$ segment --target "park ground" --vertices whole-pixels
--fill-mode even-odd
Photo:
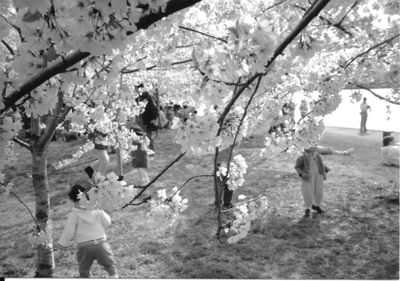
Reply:
[[[199,178],[186,185],[180,194],[189,199],[189,207],[172,228],[161,229],[149,224],[146,215],[149,209],[148,204],[130,207],[111,213],[113,224],[109,230],[110,243],[116,257],[121,278],[189,278],[292,279],[399,279],[399,168],[382,166],[379,151],[382,140],[382,132],[375,131],[365,136],[358,136],[356,130],[328,127],[321,143],[339,149],[355,148],[351,156],[328,155],[323,157],[326,164],[332,169],[325,183],[324,214],[304,219],[299,179],[293,167],[296,156],[283,153],[274,159],[258,157],[264,140],[257,136],[246,139],[236,151],[245,157],[249,165],[244,186],[234,195],[243,194],[249,198],[263,192],[269,199],[269,209],[265,216],[255,221],[248,236],[235,244],[220,243],[215,237],[216,225],[212,181],[208,178]],[[33,223],[23,206],[14,197],[0,198],[0,276],[13,277],[33,277],[36,263],[35,252],[28,240]],[[54,239],[60,237],[70,205],[66,196],[68,185],[82,173],[83,165],[49,172]],[[212,156],[198,158],[184,158],[163,175],[146,193],[156,197],[156,190],[180,185],[191,176],[211,173]],[[30,154],[21,150],[19,160],[6,169],[15,181],[14,191],[34,210],[33,191],[30,175]],[[173,131],[161,131],[156,141],[156,155],[151,159],[150,178],[159,172],[179,154],[179,148],[173,141]],[[74,251],[55,251],[55,277],[66,278],[77,276],[77,265]],[[67,158],[83,141],[67,142],[51,143],[49,160],[52,164],[61,158]],[[96,263],[92,271],[94,277],[101,278],[107,275]]]

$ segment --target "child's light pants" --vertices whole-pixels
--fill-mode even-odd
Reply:
[[[301,188],[304,202],[304,206],[307,210],[311,208],[313,204],[320,207],[323,197],[323,176],[319,174],[318,166],[314,159],[310,161],[309,179],[305,180],[303,178]]]
[[[109,163],[109,156],[107,152],[107,150],[95,149],[93,150],[93,154],[98,160],[98,162],[96,166],[95,165],[95,170],[96,172],[100,172],[102,175],[106,175],[108,169]]]
[[[138,172],[139,176],[139,181],[138,185],[144,186],[148,184],[150,181],[148,175],[146,171],[146,168],[136,168]]]

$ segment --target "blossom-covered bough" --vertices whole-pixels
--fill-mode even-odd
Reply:
[[[179,103],[186,102],[196,107],[198,114],[184,123],[175,122],[172,129],[176,130],[176,141],[183,151],[142,190],[135,190],[112,175],[98,175],[95,179],[96,186],[90,195],[92,208],[115,201],[115,206],[104,206],[113,209],[140,204],[140,195],[182,157],[215,154],[214,167],[210,167],[214,181],[214,191],[217,198],[217,177],[222,176],[241,199],[246,187],[245,172],[249,168],[242,156],[233,156],[233,151],[244,136],[256,133],[265,136],[264,155],[271,157],[280,151],[293,151],[319,139],[324,129],[323,117],[335,110],[341,101],[340,90],[347,88],[362,88],[379,97],[370,86],[372,81],[392,87],[389,97],[381,97],[391,103],[399,103],[400,97],[395,75],[399,70],[399,2],[394,0],[328,0],[302,1],[260,0],[253,1],[237,0],[130,0],[126,1],[92,0],[1,0],[0,30],[2,35],[0,58],[1,69],[0,84],[0,185],[5,194],[11,189],[12,181],[5,172],[5,166],[14,156],[14,145],[21,145],[32,153],[32,178],[35,191],[35,219],[42,233],[51,233],[49,194],[47,179],[47,148],[56,129],[67,119],[74,130],[100,131],[108,136],[106,141],[120,151],[122,161],[129,156],[129,143],[135,136],[126,126],[129,118],[137,116],[144,107],[134,101],[139,95],[134,86],[143,82],[148,90],[158,89],[161,99]],[[218,236],[223,232],[229,234],[228,242],[235,242],[245,237],[253,220],[267,209],[266,199],[262,194],[256,198],[242,199],[231,209],[222,211],[217,200]],[[173,220],[191,204],[178,194],[187,181],[175,189],[160,191],[158,198],[151,201],[152,211],[148,216],[156,221],[161,213]],[[52,276],[54,268],[51,234],[38,245],[38,276]],[[281,116],[280,111],[299,92],[311,106],[305,116],[292,122]],[[23,115],[31,120],[31,138],[27,140],[18,139]],[[71,159],[58,163],[57,169],[74,163],[93,146],[89,141]],[[218,166],[217,160],[220,150],[231,149],[228,163]],[[278,134],[269,134],[270,126],[283,122],[288,129]],[[234,220],[225,225],[221,217],[230,212],[234,212]],[[356,93],[352,96],[357,100],[361,96]]]

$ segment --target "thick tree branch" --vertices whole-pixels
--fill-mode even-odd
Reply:
[[[16,143],[20,145],[20,146],[25,148],[32,152],[32,149],[31,145],[19,139],[14,137],[12,140]]]
[[[1,42],[8,50],[11,54],[12,55],[14,56],[14,51],[11,47],[5,40],[1,40]]]
[[[45,68],[29,78],[24,82],[14,91],[7,96],[4,100],[4,108],[0,112],[2,114],[15,104],[20,99],[49,79],[57,74],[62,73],[68,68],[88,57],[91,54],[88,52],[84,52],[77,50],[64,57],[60,58]],[[152,13],[142,16],[136,24],[137,30],[146,29],[151,25],[165,17],[166,17],[176,12],[189,7],[201,1],[202,0],[170,0],[164,12],[160,11],[157,13]],[[127,32],[127,35],[133,34],[135,32]]]
[[[58,59],[53,63],[29,78],[23,83],[14,91],[4,98],[4,108],[0,111],[0,115],[6,111],[16,103],[20,99],[27,95],[33,90],[52,77],[62,72],[66,69],[78,62],[88,57],[90,53],[77,50],[66,56]]]
[[[273,55],[266,65],[267,70],[268,72],[268,67],[272,65],[272,64],[278,56],[282,54],[285,49],[298,35],[320,12],[331,0],[316,0],[309,10],[305,14],[305,15],[294,29],[275,50]],[[247,87],[251,85],[251,83],[259,77],[268,73],[266,72],[264,73],[259,73],[254,75],[247,80],[238,90],[236,94],[225,108],[224,112],[221,115],[218,121],[220,123],[222,123],[224,119],[236,101],[244,91]]]

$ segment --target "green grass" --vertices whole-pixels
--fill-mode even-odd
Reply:
[[[302,199],[300,192],[300,184],[293,168],[296,155],[283,154],[275,159],[258,157],[263,138],[257,136],[245,141],[236,151],[244,155],[249,164],[245,185],[235,196],[240,193],[251,196],[264,192],[269,199],[269,210],[265,216],[254,221],[249,236],[235,244],[220,243],[216,238],[216,214],[212,203],[214,199],[212,180],[203,178],[190,182],[182,191],[182,196],[189,199],[189,208],[171,229],[161,229],[149,224],[146,216],[149,206],[128,207],[122,211],[111,213],[113,224],[109,231],[110,242],[118,263],[120,278],[181,278],[298,279],[399,279],[399,209],[398,200],[399,168],[381,166],[379,152],[381,141],[379,131],[364,137],[357,136],[356,130],[329,128],[324,136],[323,143],[339,149],[356,148],[352,156],[324,156],[324,160],[333,170],[328,175],[323,206],[327,211],[326,215],[303,219]],[[0,253],[1,267],[0,276],[15,277],[33,277],[35,266],[35,252],[27,240],[32,223],[29,216],[18,202],[11,197],[0,199],[1,227]],[[60,236],[70,205],[65,195],[70,182],[83,174],[81,166],[56,172],[50,175],[52,214],[55,240]],[[195,159],[184,158],[163,175],[158,183],[146,192],[155,196],[157,189],[181,185],[188,177],[198,174],[208,174],[211,170],[212,156]],[[22,153],[19,160],[7,171],[17,182],[14,190],[34,210],[32,183],[29,177],[30,155]],[[150,177],[154,176],[179,154],[179,147],[172,142],[173,132],[163,130],[156,141],[156,156],[151,160]],[[55,277],[69,278],[77,275],[77,265],[74,252],[56,251],[55,255],[56,267]],[[49,163],[72,153],[79,143],[61,143],[51,143]],[[94,277],[102,278],[107,274],[96,264],[92,269]]]

